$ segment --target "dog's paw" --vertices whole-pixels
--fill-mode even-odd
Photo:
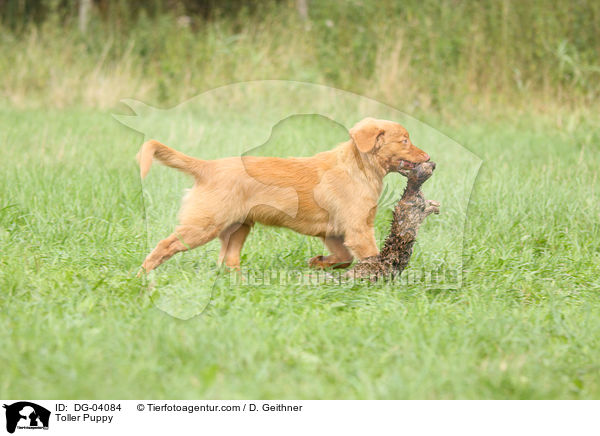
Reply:
[[[340,262],[332,260],[330,256],[325,256],[319,255],[321,256],[316,256],[308,260],[308,265],[313,268],[322,269],[332,268],[336,269],[341,268],[346,268],[350,266],[352,262]]]
[[[320,255],[318,256],[316,256],[309,259],[308,262],[309,267],[316,268],[323,268],[323,262],[324,256]]]

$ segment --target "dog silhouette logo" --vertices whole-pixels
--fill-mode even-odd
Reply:
[[[8,405],[2,405],[6,410],[6,428],[9,433],[14,433],[17,428],[22,429],[48,429],[50,416],[51,412],[43,407],[31,402],[21,401]]]

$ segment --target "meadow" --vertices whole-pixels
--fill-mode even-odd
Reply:
[[[212,18],[204,28],[181,28],[171,35],[176,16],[140,17],[130,34],[120,27],[129,21],[93,21],[86,37],[67,27],[62,32],[51,23],[0,32],[3,103],[0,109],[0,298],[0,398],[157,398],[556,399],[600,399],[600,212],[598,170],[600,163],[600,119],[597,111],[598,77],[593,56],[597,51],[598,4],[559,2],[552,12],[541,2],[530,2],[530,10],[516,2],[503,2],[504,22],[484,6],[435,9],[431,1],[420,9],[411,3],[393,16],[410,17],[398,38],[365,26],[368,37],[352,39],[357,33],[338,31],[353,23],[350,12],[315,11],[311,30],[285,10],[233,18]],[[119,100],[130,96],[166,108],[204,90],[238,80],[281,78],[322,83],[379,99],[412,115],[467,148],[483,160],[470,199],[461,251],[463,282],[459,289],[440,289],[417,284],[271,285],[216,286],[205,311],[184,321],[156,307],[160,292],[135,275],[149,247],[145,194],[134,157],[145,136],[114,120],[112,113],[132,114]],[[319,245],[287,231],[258,226],[250,237],[241,262],[251,268],[305,267],[306,258],[321,253]],[[538,15],[536,39],[521,45],[512,37],[521,20]],[[179,256],[172,264],[191,275],[203,254],[196,250]],[[156,164],[147,179],[154,189],[165,174],[186,186],[187,178]],[[447,47],[442,37],[463,15],[475,24],[461,27]],[[382,213],[376,222],[379,242],[387,230],[389,215]],[[343,68],[346,58],[361,52],[367,57],[349,69]],[[427,265],[428,257],[417,249],[412,266]],[[429,39],[410,31],[423,26],[433,31]],[[280,152],[291,155],[298,151],[288,144]],[[434,220],[423,229],[424,237],[436,227]],[[382,56],[396,44],[396,57]],[[501,49],[489,54],[490,40]],[[296,125],[309,138],[311,128]],[[398,22],[381,20],[390,30]],[[548,57],[546,49],[565,56]],[[562,21],[560,13],[577,19]]]

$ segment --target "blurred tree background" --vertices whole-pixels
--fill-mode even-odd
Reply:
[[[596,106],[600,92],[600,2],[593,0],[485,0],[473,2],[459,0],[349,1],[274,0],[260,1],[224,0],[0,0],[1,97],[16,107],[67,106],[113,107],[121,97],[134,97],[169,106],[213,87],[241,80],[284,79],[307,81],[338,87],[376,98],[406,111],[507,108],[545,111],[560,108],[588,108]]]

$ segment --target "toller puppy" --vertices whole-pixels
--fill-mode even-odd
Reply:
[[[153,140],[144,143],[138,155],[142,178],[147,175],[154,157],[166,165],[183,171],[195,177],[195,184],[185,197],[179,215],[180,223],[172,234],[160,242],[144,261],[142,268],[147,272],[155,268],[178,252],[195,248],[219,237],[221,241],[219,263],[232,268],[239,268],[241,251],[246,238],[255,222],[289,228],[305,235],[320,237],[331,252],[330,256],[315,256],[308,262],[312,267],[349,267],[355,255],[359,260],[377,255],[378,251],[374,234],[374,220],[385,174],[397,172],[429,160],[429,155],[412,144],[407,131],[399,124],[389,121],[366,118],[350,129],[350,140],[333,149],[307,158],[233,157],[210,161],[193,158]]]

